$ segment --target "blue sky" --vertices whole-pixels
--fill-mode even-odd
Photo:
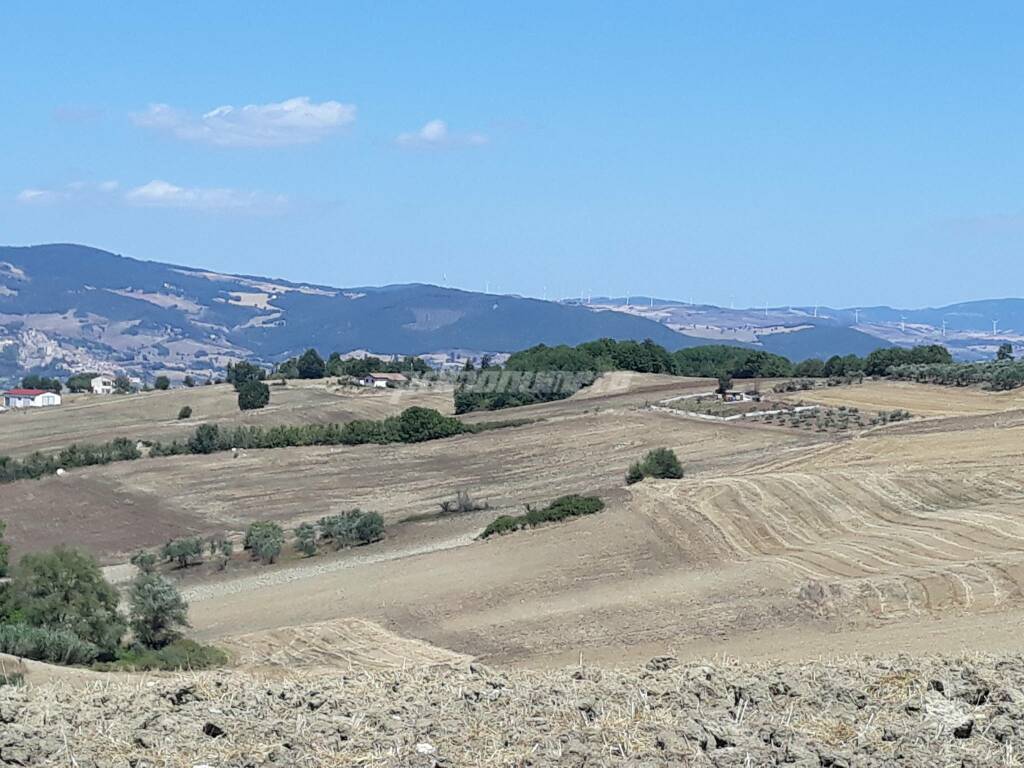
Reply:
[[[540,296],[627,293],[740,304],[924,305],[1024,293],[1024,156],[1023,6],[1016,4],[900,3],[661,3],[539,2],[493,3],[370,2],[101,4],[13,2],[4,4],[0,53],[0,243],[80,242],[141,258],[344,286],[419,281]]]

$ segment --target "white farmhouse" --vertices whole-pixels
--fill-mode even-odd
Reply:
[[[404,374],[398,373],[371,373],[359,379],[360,385],[368,387],[385,388],[390,385],[395,386],[407,383],[408,379]]]
[[[30,389],[21,388],[9,390],[3,393],[4,404],[5,408],[15,408],[59,406],[61,402],[61,396],[48,390]]]
[[[113,394],[115,385],[113,377],[104,375],[100,375],[91,379],[91,389],[94,394]]]

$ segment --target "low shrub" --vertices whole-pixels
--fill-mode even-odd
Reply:
[[[626,484],[634,484],[648,477],[664,479],[681,479],[684,475],[684,470],[674,451],[667,448],[659,448],[648,452],[642,461],[631,464],[627,471],[625,478]]]
[[[0,652],[33,660],[62,665],[90,664],[99,656],[100,650],[96,645],[83,640],[71,631],[59,629],[50,629],[22,624],[0,624]]]
[[[188,639],[179,639],[158,650],[149,649],[139,646],[122,650],[115,660],[92,665],[97,671],[170,671],[207,669],[225,665],[228,660],[227,655],[221,650],[213,646],[204,645]]]
[[[545,507],[537,509],[527,505],[527,512],[523,515],[518,516],[502,515],[491,522],[479,536],[482,540],[494,535],[505,534],[528,527],[534,527],[551,522],[558,522],[569,518],[593,514],[602,510],[605,506],[603,501],[598,497],[574,495],[566,495],[555,500]]]
[[[178,420],[182,420],[189,419],[192,415],[193,411],[192,411],[191,407],[186,405],[181,408],[178,413],[177,418]]]

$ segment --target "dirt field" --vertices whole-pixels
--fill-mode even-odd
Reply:
[[[867,381],[861,384],[831,387],[789,393],[775,396],[792,402],[801,401],[832,406],[847,405],[870,411],[889,411],[897,409],[909,410],[914,416],[927,417],[958,415],[975,415],[1024,408],[1024,392],[1019,390],[1006,392],[990,392],[971,387],[952,387],[889,381]]]
[[[1013,650],[1024,620],[1024,442],[1024,419],[1017,398],[978,391],[877,383],[815,391],[831,403],[932,414],[929,418],[835,436],[747,423],[702,421],[644,407],[659,400],[706,389],[708,382],[652,376],[617,377],[565,401],[470,418],[531,417],[524,426],[414,445],[290,449],[139,460],[0,488],[15,551],[69,541],[89,548],[108,562],[119,562],[135,547],[157,545],[173,534],[239,532],[253,519],[274,519],[288,525],[354,506],[382,512],[389,527],[385,542],[268,567],[233,565],[220,575],[199,568],[175,573],[185,588],[197,637],[244,650],[264,642],[289,663],[375,664],[335,622],[371,622],[412,643],[421,641],[445,654],[522,667],[557,667],[584,658],[601,665],[630,664],[663,653],[694,659],[722,653],[799,660],[839,652]],[[474,538],[493,517],[567,493],[597,493],[609,506],[598,515],[480,542]],[[627,465],[659,445],[675,449],[688,473],[684,480],[622,484]],[[419,522],[402,521],[431,511],[461,488],[490,503],[488,511]],[[325,394],[350,411],[357,407],[340,394]]]

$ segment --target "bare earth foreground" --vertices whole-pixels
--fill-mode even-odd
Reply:
[[[234,670],[183,677],[120,677],[30,668],[27,689],[0,690],[0,765],[598,765],[635,764],[756,765],[1015,765],[1020,763],[1024,665],[1017,655],[1024,620],[1024,395],[882,382],[794,393],[789,398],[870,412],[907,408],[912,421],[840,433],[742,420],[720,422],[650,405],[713,388],[713,381],[613,374],[569,400],[465,419],[529,418],[520,426],[414,445],[297,448],[137,460],[0,486],[0,509],[15,554],[70,542],[122,571],[129,552],[187,534],[238,536],[254,520],[277,520],[287,527],[356,506],[383,514],[388,536],[378,544],[259,568],[239,557],[222,573],[203,567],[170,572],[189,599],[195,636],[231,652]],[[178,424],[173,415],[192,395],[178,391],[118,401],[83,398],[61,412],[0,416],[0,453],[121,435],[140,440],[182,435],[201,422],[287,423],[384,416],[411,405],[450,408],[450,390],[366,393],[308,384],[274,393],[270,410],[239,416],[228,388],[203,388],[191,425]],[[483,541],[475,538],[492,518],[569,493],[597,493],[608,506],[598,515]],[[626,466],[659,445],[674,448],[687,470],[684,480],[623,484]],[[429,517],[458,490],[468,490],[491,509],[463,515]]]

